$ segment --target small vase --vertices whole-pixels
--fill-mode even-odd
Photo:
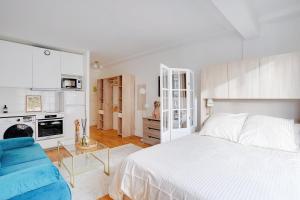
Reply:
[[[81,145],[84,146],[88,146],[89,140],[87,135],[86,134],[86,125],[87,119],[81,119],[82,126],[83,136],[81,140]]]
[[[89,141],[87,136],[85,135],[84,134],[81,140],[81,145],[84,146],[88,146]]]

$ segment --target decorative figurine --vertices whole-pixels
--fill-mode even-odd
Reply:
[[[160,119],[160,102],[159,101],[155,101],[154,104],[154,109],[152,113],[152,117],[155,119]]]
[[[74,122],[75,126],[75,142],[78,143],[80,138],[80,123],[78,119],[77,118]]]

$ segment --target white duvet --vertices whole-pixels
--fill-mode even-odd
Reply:
[[[262,199],[271,200],[300,200],[300,154],[247,146],[207,136],[194,135],[190,135],[183,138],[164,144],[155,146],[141,150],[131,155],[123,161],[119,169],[117,170],[110,187],[110,196],[115,199],[122,199],[122,195],[125,194],[133,200],[141,200],[145,199],[154,200],[167,200],[171,199],[186,200],[198,199],[209,200],[258,200]]]

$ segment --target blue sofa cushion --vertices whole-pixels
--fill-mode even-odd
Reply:
[[[11,149],[20,148],[33,145],[34,143],[34,139],[31,137],[19,137],[21,138],[16,138],[0,140],[0,146],[1,146],[3,151]]]
[[[15,197],[9,200],[71,200],[71,192],[69,187],[67,183],[61,177],[61,180],[57,182],[31,191]]]
[[[44,158],[48,158],[47,157],[45,153],[39,144],[33,144],[33,145],[21,148],[12,149],[4,151],[2,157],[2,167],[6,167],[8,166],[20,164],[26,162],[32,161]]]
[[[0,169],[1,167],[2,158],[3,152],[2,147],[0,145]]]
[[[45,158],[36,160],[32,161],[26,162],[20,164],[14,165],[9,166],[0,168],[0,176],[3,175],[11,173],[24,169],[30,168],[36,166],[47,164],[52,164],[50,160],[48,158]]]
[[[9,199],[11,198],[22,194],[48,185],[56,182],[60,180],[61,176],[57,168],[51,164],[49,165],[41,165],[29,168],[12,173],[1,176],[0,177],[1,192],[0,193],[0,200]]]

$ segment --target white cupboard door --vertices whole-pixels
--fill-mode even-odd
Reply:
[[[61,76],[60,57],[59,52],[52,50],[40,48],[36,48],[34,49],[33,60],[33,88],[48,89],[57,89],[61,87]]]
[[[260,94],[262,98],[299,99],[300,97],[300,53],[298,52],[296,53],[292,53],[273,56],[266,57],[261,59],[260,64],[260,86],[261,84]]]
[[[1,69],[0,78],[0,87],[11,87],[28,88],[32,88],[32,55],[33,47],[21,44],[4,41],[0,40],[0,71]]]
[[[215,65],[209,66],[205,68],[201,71],[201,91],[203,98],[220,98],[220,99],[224,98],[228,98],[228,81],[227,64],[222,64],[220,65]]]
[[[229,63],[228,66],[228,80],[229,94],[229,98],[237,99],[258,98],[259,98],[259,59],[249,59],[247,60],[240,61]]]
[[[189,105],[188,107],[189,113],[188,111],[189,121],[189,125],[192,129],[190,130],[194,131],[196,129],[197,121],[197,104],[195,100],[195,92],[194,73],[193,71],[189,71],[188,74],[188,93],[189,93],[188,98]]]
[[[161,143],[163,143],[171,140],[170,123],[170,71],[168,67],[162,64],[160,66],[160,84],[161,104],[160,109],[161,117]]]
[[[65,105],[64,110],[64,118],[63,127],[64,137],[69,138],[75,138],[75,134],[74,123],[76,120],[79,120],[81,126],[81,119],[85,119],[86,118],[85,113],[85,106],[79,105],[75,105],[69,106]],[[82,126],[80,129],[80,136],[82,133]]]
[[[61,73],[65,75],[72,75],[79,76],[83,76],[83,57],[82,55],[65,52],[61,52]]]

